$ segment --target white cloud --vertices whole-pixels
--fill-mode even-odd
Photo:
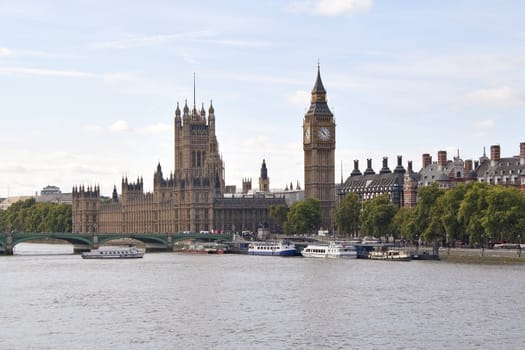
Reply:
[[[168,124],[164,123],[159,123],[140,129],[138,131],[149,134],[168,133],[172,132],[173,128],[173,125]]]
[[[90,132],[107,133],[129,133],[152,134],[168,133],[173,130],[173,126],[165,123],[159,123],[143,127],[136,128],[129,125],[126,121],[122,120],[118,120],[107,126],[87,126],[85,129]]]
[[[506,86],[501,87],[486,89],[482,89],[471,92],[466,95],[467,100],[471,101],[471,102],[487,104],[500,107],[512,107],[523,104],[525,103],[525,94],[521,93],[513,88]]]
[[[294,105],[300,107],[305,107],[305,108],[309,106],[310,98],[310,94],[306,91],[302,90],[298,90],[288,97],[288,101]]]
[[[119,120],[110,125],[108,129],[111,132],[127,132],[131,130],[127,122],[122,120]]]
[[[290,4],[287,8],[290,12],[305,13],[326,16],[336,16],[346,14],[352,14],[369,10],[373,4],[373,0],[299,0]]]
[[[68,77],[77,78],[92,77],[96,77],[96,75],[92,73],[79,71],[60,70],[50,69],[31,68],[19,67],[0,67],[0,74],[20,74],[40,76],[51,76]]]
[[[7,48],[1,47],[0,48],[0,57],[5,56],[10,56],[12,53],[12,51]]]
[[[492,120],[489,119],[487,120],[480,121],[476,123],[476,128],[485,130],[487,129],[491,129],[495,127],[495,122]]]

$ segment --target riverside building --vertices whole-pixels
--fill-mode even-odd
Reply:
[[[270,193],[268,172],[264,159],[261,171],[260,185],[264,192],[252,194],[230,194],[225,196],[224,162],[219,152],[219,145],[216,135],[216,119],[214,107],[210,101],[207,116],[203,104],[199,112],[194,104],[191,112],[186,101],[181,111],[177,102],[174,121],[174,171],[165,177],[159,162],[154,173],[153,192],[145,193],[142,177],[133,182],[126,177],[122,178],[120,196],[115,185],[111,198],[102,199],[99,187],[74,186],[73,191],[72,218],[73,224],[73,232],[147,233],[192,232],[239,232],[243,230],[256,231],[260,227],[272,230],[276,224],[269,219],[269,206],[274,205],[286,205],[284,197]]]

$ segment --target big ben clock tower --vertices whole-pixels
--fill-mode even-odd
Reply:
[[[317,77],[311,95],[311,102],[310,107],[305,116],[303,122],[303,134],[305,198],[316,198],[320,200],[322,215],[322,228],[330,230],[333,228],[333,220],[332,216],[335,208],[335,123],[333,115],[328,107],[326,99],[326,91],[323,85],[320,74],[320,68],[318,64]]]

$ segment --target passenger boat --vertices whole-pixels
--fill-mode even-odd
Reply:
[[[328,244],[318,243],[310,244],[304,248],[301,252],[302,256],[310,258],[357,258],[357,251],[353,245],[346,245],[340,242],[329,242]]]
[[[380,260],[403,261],[410,261],[413,257],[409,254],[398,250],[392,249],[388,249],[390,250],[381,251],[383,250],[377,251],[372,251],[368,254],[369,259],[376,260]]]
[[[283,241],[279,242],[251,242],[248,247],[248,255],[257,255],[280,256],[293,256],[297,254],[296,248],[294,244],[288,241]]]
[[[224,252],[224,246],[214,242],[208,243],[199,242],[195,242],[182,249],[180,252],[182,253],[195,254],[223,254]]]
[[[120,259],[141,258],[145,255],[145,250],[131,245],[126,247],[110,247],[98,249],[94,249],[88,252],[83,252],[81,255],[83,259]]]

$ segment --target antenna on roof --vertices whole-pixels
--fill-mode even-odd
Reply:
[[[341,160],[341,184],[343,184],[343,160]]]

